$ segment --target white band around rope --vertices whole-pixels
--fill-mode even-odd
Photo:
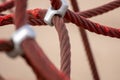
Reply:
[[[59,16],[64,17],[65,14],[68,8],[68,4],[67,4],[66,0],[61,0],[62,4],[60,8],[57,10],[55,10],[51,7],[49,8],[44,18],[44,22],[47,24],[52,26],[53,25],[51,21],[54,15],[61,15]]]
[[[13,58],[19,55],[23,54],[23,49],[22,51],[21,45],[22,41],[26,39],[26,38],[30,38],[34,39],[35,37],[35,33],[31,27],[29,27],[31,26],[27,24],[23,26],[15,32],[12,36],[12,38],[11,38],[14,44],[14,49],[7,54],[9,56]]]

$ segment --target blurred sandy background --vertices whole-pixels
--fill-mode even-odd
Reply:
[[[107,37],[93,33],[87,31],[91,46],[92,49],[94,54],[95,59],[98,69],[101,79],[102,80],[120,80],[120,41],[119,39]],[[79,36],[78,28],[74,25],[70,23],[66,25],[67,26],[69,33],[71,45],[72,59],[72,75],[71,73],[72,80],[93,80],[91,73],[86,55],[84,49],[81,39],[80,34]],[[35,76],[32,71],[30,67],[26,64],[24,60],[19,57],[15,59],[12,59],[1,53],[0,56],[0,74],[4,77],[9,80],[36,80]],[[42,27],[36,26],[34,28],[36,32],[37,36],[36,40],[46,53],[46,54],[50,59],[56,66],[58,69],[60,66],[59,49],[59,43],[58,36],[56,32],[54,27],[46,26],[47,27]],[[103,15],[98,16],[90,19],[91,20],[99,23],[104,25],[113,26],[117,28],[120,28],[117,26],[120,26],[120,8],[119,8],[112,11]],[[109,2],[113,0],[78,0],[79,2],[79,6],[81,7],[81,11],[96,7]],[[50,5],[50,1],[48,0],[28,0],[28,9],[41,8],[45,8],[47,9]],[[6,25],[8,26],[0,27],[0,39],[9,39],[11,34],[14,32],[14,25]],[[69,7],[71,10],[71,7],[69,3]],[[70,4],[69,0],[67,0],[69,2]]]

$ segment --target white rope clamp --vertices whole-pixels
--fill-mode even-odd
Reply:
[[[62,4],[60,8],[57,10],[55,10],[51,7],[49,8],[44,18],[44,22],[47,24],[52,26],[53,25],[51,21],[54,15],[61,15],[59,16],[64,17],[65,14],[68,8],[68,4],[67,4],[66,0],[61,0]]]
[[[30,38],[34,39],[35,37],[35,33],[31,27],[29,27],[31,26],[27,24],[23,26],[15,32],[12,36],[12,38],[11,38],[14,44],[14,49],[7,54],[9,56],[13,58],[19,55],[23,54],[23,49],[22,51],[21,45],[22,41],[26,39],[26,38]]]

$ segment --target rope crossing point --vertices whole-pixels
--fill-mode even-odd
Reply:
[[[73,12],[69,10],[68,9],[64,17],[62,18],[59,16],[57,16],[53,17],[52,21],[55,26],[56,30],[58,33],[59,38],[60,42],[61,58],[61,68],[62,72],[57,69],[56,68],[46,56],[43,50],[37,44],[35,40],[30,38],[29,37],[22,41],[21,46],[23,50],[24,55],[21,55],[26,61],[28,64],[33,70],[37,77],[37,80],[70,80],[70,67],[71,63],[70,59],[71,55],[70,49],[70,45],[68,33],[65,25],[64,22],[69,23],[71,22],[75,24],[79,27],[81,28],[81,27],[95,33],[100,34],[107,36],[113,37],[120,38],[120,29],[118,29],[101,25],[97,23],[91,21],[85,18],[88,18],[102,14],[112,10],[116,8],[120,7],[120,0],[115,0],[113,1],[108,3],[102,6],[96,8],[81,12]],[[27,23],[33,25],[46,25],[46,24],[43,19],[44,19],[45,15],[47,10],[43,9],[38,9],[30,10],[26,11],[27,4],[27,0],[22,0],[24,1],[18,0],[10,0],[0,5],[0,12],[2,12],[15,6],[16,7],[14,16],[13,14],[0,14],[0,26],[11,24],[15,23],[16,30],[20,28]],[[92,56],[92,52],[91,52],[89,43],[86,36],[86,38],[83,37],[83,38],[87,44],[85,44],[85,48],[88,55],[88,59],[90,63],[91,69],[93,73],[94,80],[100,80],[95,64],[94,60]],[[4,51],[9,52],[15,48],[14,43],[13,41],[9,40],[0,40],[0,51]],[[62,3],[60,0],[51,0],[51,4],[54,9],[57,10],[61,7]],[[81,29],[82,32],[80,32],[85,34],[83,35],[86,35],[85,32]],[[77,7],[73,9],[76,11],[78,11]],[[87,45],[90,48],[86,48]],[[14,19],[12,18],[15,17]]]
[[[115,28],[109,27],[102,25],[101,25],[97,23],[95,23],[91,21],[86,19],[78,14],[75,13],[69,10],[67,10],[67,12],[64,18],[66,18],[64,19],[68,21],[66,22],[71,22],[75,24],[80,27],[84,27],[83,28],[88,30],[92,32],[94,32],[98,34],[101,34],[107,36],[113,37],[120,38],[120,30]],[[32,11],[33,14],[32,19],[30,18],[28,19],[31,19],[28,23],[32,24],[33,25],[44,25],[45,24],[44,21],[40,21],[43,20],[44,12],[45,11],[40,9],[40,11],[38,11],[39,13],[35,13],[35,11]],[[3,25],[12,23],[12,18],[11,20],[12,16],[11,18],[12,15],[7,15],[9,16],[3,16],[5,17],[2,16],[1,20],[2,24],[1,22],[0,25]],[[115,6],[118,6],[113,8],[115,8],[120,7],[118,5],[120,5],[120,0],[116,0],[112,2],[116,4],[117,5],[114,5]],[[111,5],[111,3],[107,4],[107,5],[111,6],[113,6],[113,5]],[[109,9],[108,11],[111,10],[113,9]],[[40,13],[42,13],[43,15],[39,14]],[[5,19],[9,19],[9,21],[7,20]],[[99,9],[101,8],[96,8]],[[106,11],[102,11],[105,12],[106,12]]]
[[[79,30],[81,34],[82,39],[86,53],[89,63],[92,74],[92,75],[94,79],[95,80],[100,80],[99,73],[98,72],[94,58],[91,47],[90,46],[90,45],[87,35],[86,31],[82,28],[79,29]],[[71,2],[73,9],[75,12],[79,12],[79,8],[76,0],[71,0]]]
[[[45,16],[44,20],[47,24],[51,25],[54,24],[57,32],[58,32],[60,44],[60,49],[61,63],[61,68],[60,66],[61,71],[63,71],[70,79],[71,65],[71,58],[70,43],[68,33],[68,32],[64,23],[63,19],[62,19],[64,16],[67,10],[68,6],[67,2],[65,0],[61,0],[61,4],[62,3],[60,8],[58,10],[54,10],[53,7],[49,8]]]

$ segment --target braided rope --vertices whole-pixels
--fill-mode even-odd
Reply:
[[[8,1],[7,1],[0,5],[0,12],[5,11],[12,8],[14,5],[14,1],[12,0]]]
[[[113,28],[109,26],[99,25],[101,24],[95,23],[93,22],[87,19],[86,19],[83,17],[79,15],[75,14],[75,13],[68,10],[65,16],[65,18],[66,20],[71,22],[75,24],[80,27],[84,27],[83,28],[88,30],[92,32],[94,32],[98,34],[101,34],[107,36],[113,37],[120,38],[120,30],[115,28]],[[36,14],[37,14],[37,16],[37,18],[35,14],[30,13],[34,16],[32,19],[31,18],[28,19],[31,19],[31,20],[28,21],[28,23],[30,23],[32,25],[44,25],[45,23],[43,21],[43,16],[42,15],[40,16],[39,12],[40,13],[42,13],[43,13],[41,9],[39,9],[41,10],[37,9],[38,11],[39,13],[35,13]],[[6,16],[0,16],[1,18],[0,19],[1,21],[0,26],[7,24],[11,24],[13,21],[12,22],[12,18],[13,20],[12,15],[8,15]],[[37,20],[37,22],[35,23],[31,23],[33,22],[33,19],[34,18],[35,19],[36,19],[34,22]],[[45,11],[44,9],[43,11]]]
[[[13,48],[13,46],[10,46],[13,44],[9,41],[5,40],[0,40],[0,51],[4,51],[8,52],[12,50]]]
[[[89,18],[95,16],[108,12],[119,7],[120,7],[120,0],[114,0],[108,3],[103,5],[96,8],[91,9],[84,11],[80,13],[78,11],[77,15],[78,13],[81,17],[82,16],[86,18]]]
[[[44,52],[42,50],[37,44],[34,39],[33,39],[27,38],[29,39],[25,39],[22,43],[22,47],[24,52],[25,52],[25,56],[24,59],[25,57],[27,62],[28,60],[29,66],[30,64],[33,70],[34,68],[34,72],[38,71],[37,72],[38,77],[37,75],[38,80],[50,80],[48,79],[53,80],[69,80],[69,78],[62,73],[57,70],[54,66],[44,54]],[[15,17],[15,24],[17,29],[21,27],[22,25],[26,24],[26,14],[25,9],[26,11],[26,6],[27,0],[21,1],[22,0],[19,0],[15,1],[16,8]],[[21,10],[21,14],[20,12]]]
[[[57,16],[53,18],[53,23],[55,26],[57,32],[58,32],[60,44],[60,51],[61,55],[60,53],[61,59],[61,71],[62,71],[66,74],[67,74],[68,77],[70,77],[70,74],[71,70],[70,72],[71,68],[71,56],[70,47],[70,43],[69,39],[68,32],[62,18],[60,18]]]
[[[24,50],[25,54],[25,56],[23,56],[26,60],[30,66],[32,66],[33,71],[37,74],[38,74],[38,80],[44,79],[57,80],[69,80],[69,78],[62,73],[57,70],[54,66],[48,59],[44,54],[44,53],[41,48],[39,48],[36,42],[32,39],[27,39],[23,41],[22,46]],[[89,10],[82,13],[82,12],[77,13],[71,12],[69,9],[67,12],[64,20],[67,22],[71,22],[92,32],[94,32],[98,34],[101,34],[112,37],[120,38],[120,29],[113,28],[104,26],[96,23],[92,22],[91,21],[84,18],[85,17],[87,18],[101,14],[102,14],[109,11],[114,9],[120,6],[120,0],[116,0],[112,2],[98,8],[92,9],[94,10]],[[15,24],[17,29],[26,23],[26,8],[26,4],[27,0],[22,1],[20,0],[16,0],[15,3],[16,7],[15,18]],[[27,22],[33,25],[45,25],[43,18],[46,12],[46,10],[36,9],[35,10],[27,12],[29,15],[28,19],[30,20]],[[13,23],[13,15],[5,15],[5,16],[1,14],[3,16],[0,16],[0,25],[4,25]],[[0,44],[0,50],[3,51],[3,50],[8,51],[12,49],[13,49],[13,43],[6,41],[1,41]],[[61,4],[60,0],[51,0],[51,3],[54,8],[57,9],[61,6]],[[1,8],[1,4],[0,6],[1,12],[6,10],[9,9],[10,9],[10,7],[6,7],[3,11],[3,9],[5,5],[4,4]],[[6,6],[12,4],[12,7],[15,5],[13,4],[12,0],[10,1],[11,3],[6,4]],[[34,55],[29,53],[36,53]],[[33,46],[35,51],[33,52]],[[68,47],[68,51],[70,51],[69,49]],[[21,11],[22,13],[18,12]],[[62,32],[60,35],[63,34]],[[46,70],[43,69],[46,68]],[[84,17],[82,17],[83,15]],[[41,65],[42,63],[42,67]],[[43,14],[40,14],[41,13]],[[17,16],[18,15],[20,16]],[[62,46],[62,43],[61,44]],[[49,73],[51,74],[48,74]]]
[[[22,57],[26,62],[32,69],[32,70],[35,74],[37,78],[37,80],[43,80],[44,79],[39,73],[35,67],[34,67],[32,63],[31,65],[31,62],[28,57],[27,58],[24,54]]]
[[[116,37],[119,38],[120,36],[119,35],[120,33],[119,33],[119,29],[113,28],[112,27],[107,27],[99,24],[100,24],[94,23],[89,20],[88,20],[77,14],[76,13],[72,12],[69,9],[66,14],[65,17],[67,21],[69,21],[79,26],[81,26],[84,28],[92,32],[98,33],[97,34],[102,34],[102,35],[110,36],[110,37]],[[42,17],[39,17],[41,15],[37,13],[35,13],[35,15],[33,14],[35,17],[34,18],[36,18],[36,14],[39,15],[39,16],[37,16],[37,17],[39,17],[39,19],[41,19],[39,22],[38,19],[37,20],[38,22],[37,22],[37,25],[39,24],[40,26],[41,24],[45,24],[45,23],[42,23],[43,21],[41,21],[41,20],[44,20],[40,18],[43,18],[43,16]],[[2,16],[1,21],[5,24],[5,21],[7,24],[10,24],[10,22],[6,22]],[[42,12],[43,13],[41,10],[41,8],[39,12]],[[8,17],[10,18],[10,15]],[[0,25],[3,25],[3,24],[0,24]],[[6,16],[5,16],[6,19]],[[12,22],[11,20],[10,21]],[[33,21],[33,19],[32,20]],[[35,25],[35,23],[34,24]],[[33,12],[34,12],[34,11]],[[29,18],[30,19],[30,18]],[[34,21],[35,22],[35,21]]]
[[[27,39],[25,40],[24,41],[22,45],[25,53],[25,57],[26,55],[27,57],[33,66],[38,72],[41,77],[42,75],[42,80],[69,80],[67,76],[66,76],[62,73],[58,71],[55,67],[46,56],[46,55],[42,53],[44,53],[40,47],[39,47],[35,41],[29,39],[28,41]]]
[[[106,26],[101,25],[97,23],[91,22],[93,21],[88,20],[81,16],[77,15],[76,16],[73,12],[69,11],[68,11],[66,16],[64,17],[66,18],[70,20],[70,21],[78,26],[88,30],[92,32],[94,32],[98,34],[103,34],[101,35],[113,37],[120,38],[120,29],[118,29]]]
[[[94,79],[95,80],[100,80],[100,79],[97,69],[93,55],[92,48],[91,50],[90,44],[88,39],[87,34],[84,29],[83,30],[80,26],[79,31],[81,33],[82,41],[83,42],[86,53],[89,63],[92,73],[92,75]],[[75,12],[79,12],[79,8],[77,2],[77,0],[71,0],[71,2],[73,9]]]
[[[92,9],[86,10],[87,11],[77,12],[77,14],[81,15],[82,16],[86,18],[90,18],[90,17],[97,16],[97,15],[101,15],[101,14],[111,11],[112,10],[117,8],[120,7],[120,0],[114,0],[110,2],[101,6]],[[2,11],[0,11],[1,12],[11,8],[14,6],[14,1],[13,0],[4,3],[5,3],[0,5],[0,10],[2,10]],[[6,9],[4,9],[6,7]],[[11,6],[11,7],[8,7]],[[76,8],[75,8],[76,9]],[[75,11],[76,11],[76,10]]]

